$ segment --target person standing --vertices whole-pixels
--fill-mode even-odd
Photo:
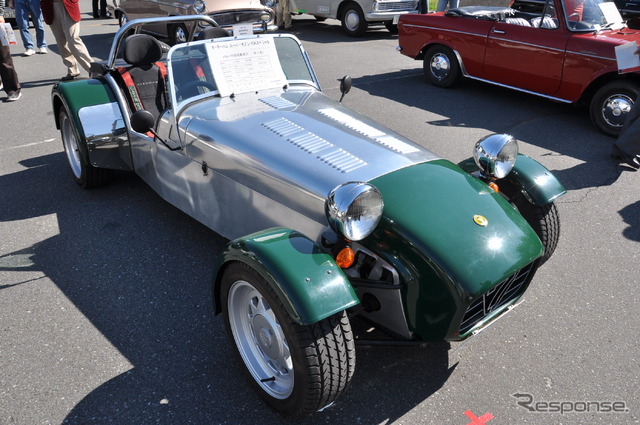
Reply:
[[[111,17],[108,11],[107,10],[107,0],[92,0],[92,4],[93,18],[99,19],[100,18],[109,18]]]
[[[50,27],[54,35],[63,62],[68,69],[67,75],[61,78],[62,81],[72,80],[76,78],[80,75],[78,64],[89,73],[90,65],[93,60],[80,37],[80,22],[81,18],[79,6],[77,0],[41,0],[41,7],[44,20]]]
[[[292,29],[291,4],[290,0],[279,0],[276,9],[276,24],[280,30],[283,28],[286,30]]]
[[[44,23],[39,0],[15,0],[15,17],[25,49],[23,56],[31,56],[36,52],[32,37],[29,28],[29,17],[30,15],[36,32],[36,41],[39,54],[47,54],[47,46],[45,38]]]
[[[17,74],[15,70],[9,47],[0,44],[0,80],[1,78],[0,86],[2,86],[7,94],[6,102],[10,102],[18,100],[22,96]],[[0,0],[0,23],[5,23],[4,14],[5,0]]]

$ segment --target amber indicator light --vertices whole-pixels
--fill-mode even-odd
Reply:
[[[349,247],[345,247],[337,254],[336,259],[336,264],[341,268],[347,268],[351,266],[355,260],[355,252]]]

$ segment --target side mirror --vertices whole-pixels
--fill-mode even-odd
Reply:
[[[144,110],[138,110],[132,114],[130,120],[132,129],[139,133],[146,133],[152,130],[155,124],[155,120],[151,112]]]
[[[340,81],[340,86],[341,96],[340,101],[341,103],[344,97],[350,90],[352,86],[352,80],[350,76],[346,75]]]

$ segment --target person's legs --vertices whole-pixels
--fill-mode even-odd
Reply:
[[[60,55],[64,64],[68,69],[68,75],[77,76],[79,73],[78,64],[68,46],[65,30],[63,28],[64,16],[70,19],[62,2],[53,2],[54,15],[54,19],[50,26],[57,44]]]
[[[438,0],[437,6],[436,8],[436,12],[440,12],[445,10],[448,2],[448,0]]]
[[[24,47],[27,50],[34,48],[32,37],[29,30],[29,8],[27,2],[29,0],[17,0],[15,3],[15,10],[16,20]]]
[[[36,34],[36,43],[38,48],[46,48],[47,44],[45,38],[44,22],[42,12],[40,6],[39,0],[23,0],[28,2],[31,15],[32,22],[33,22]]]
[[[284,0],[283,3],[283,7],[284,25],[285,29],[289,29],[292,27],[290,5],[290,1],[288,0]]]
[[[75,58],[78,64],[88,72],[90,69],[90,65],[93,60],[80,37],[80,23],[72,20],[67,13],[65,15],[66,22],[63,26],[69,49]]]
[[[0,78],[4,87],[3,87],[8,96],[14,93],[19,94],[21,89],[13,63],[10,50],[8,46],[0,46]]]

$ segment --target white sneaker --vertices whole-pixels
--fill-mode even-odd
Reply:
[[[34,49],[28,48],[30,49],[28,49],[24,52],[22,56],[30,56],[34,54],[35,54],[35,53]]]
[[[41,54],[47,54],[48,52],[47,48],[45,47],[40,47],[38,53]]]

